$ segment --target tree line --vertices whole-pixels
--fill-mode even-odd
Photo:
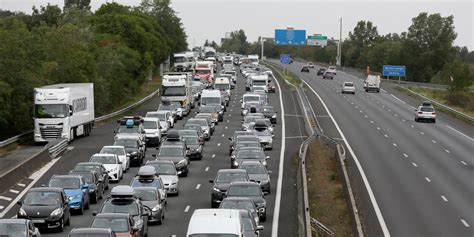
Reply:
[[[90,0],[66,0],[63,9],[53,5],[34,7],[31,14],[0,10],[0,141],[19,133],[32,129],[33,88],[51,84],[64,83],[94,83],[96,117],[111,111],[110,109],[129,100],[132,96],[140,91],[150,73],[157,73],[157,66],[166,60],[170,54],[187,49],[186,35],[181,20],[170,6],[170,0],[143,0],[138,7],[130,7],[114,3],[106,3],[93,13],[90,9]]]

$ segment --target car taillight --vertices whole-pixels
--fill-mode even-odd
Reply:
[[[418,114],[423,114],[423,112],[418,112]]]
[[[432,112],[433,115],[436,115],[436,112]]]

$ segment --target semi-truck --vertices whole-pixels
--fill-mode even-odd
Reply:
[[[215,61],[217,56],[216,50],[212,47],[206,47],[208,46],[204,47],[204,58],[206,59],[213,58]]]
[[[366,92],[372,91],[376,91],[378,94],[380,91],[380,83],[381,81],[380,76],[372,75],[368,75],[365,81],[364,82],[364,88]]]
[[[173,55],[174,62],[174,66],[175,70],[179,72],[186,71],[192,71],[194,67],[195,63],[195,56],[194,52],[180,52],[182,53],[177,53]]]
[[[39,143],[48,142],[59,138],[63,138],[71,141],[80,136],[88,136],[92,131],[95,119],[94,106],[94,88],[92,83],[69,83],[67,84],[58,84],[45,86],[34,89],[34,142]]]
[[[163,75],[161,95],[161,100],[164,101],[175,102],[179,102],[183,111],[183,115],[187,116],[190,112],[193,100],[192,85],[192,72],[170,72]]]
[[[214,75],[214,63],[210,61],[197,61],[195,66],[194,75],[195,78],[200,78],[201,82],[202,82],[208,86],[212,84],[213,83]]]
[[[250,78],[250,85],[252,89],[261,89],[265,91],[266,92],[268,92],[268,78],[269,78],[267,74],[261,74],[257,75],[252,75]]]

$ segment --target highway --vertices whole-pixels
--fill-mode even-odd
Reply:
[[[263,223],[265,228],[261,236],[297,236],[296,169],[293,165],[301,142],[304,138],[304,126],[297,100],[285,85],[280,88],[281,81],[277,86],[277,93],[269,94],[269,104],[275,107],[278,112],[278,123],[275,127],[275,134],[273,150],[264,152],[271,157],[268,164],[269,170],[273,171],[271,178],[272,193],[265,197],[267,201],[267,221]],[[218,170],[230,167],[230,159],[228,153],[228,138],[237,130],[241,130],[240,99],[245,90],[244,80],[239,73],[236,87],[232,92],[231,101],[224,118],[224,122],[219,123],[210,141],[206,142],[203,151],[203,161],[191,161],[189,176],[180,178],[179,196],[168,197],[164,223],[160,225],[149,225],[149,236],[185,236],[189,220],[194,210],[200,208],[210,208],[212,185],[207,181],[214,178]],[[32,187],[43,185],[53,174],[65,174],[79,162],[88,161],[91,155],[98,152],[102,146],[112,144],[116,125],[115,121],[107,121],[94,129],[90,137],[79,139],[71,143],[67,152],[48,166],[35,174],[37,181]],[[92,211],[97,211],[101,206],[104,200],[100,200],[99,204],[92,204],[90,210],[85,211],[83,215],[72,215],[71,226],[66,226],[64,233],[44,232],[42,236],[66,236],[73,227],[88,227],[92,220]],[[144,116],[146,112],[154,110],[160,102],[159,97],[155,98],[127,114]],[[138,167],[132,167],[118,184],[123,184],[128,185],[133,177],[138,171]],[[4,217],[14,217],[19,207],[15,204]],[[190,115],[177,123],[174,129],[180,129],[188,118],[193,117],[195,108]],[[145,159],[150,160],[153,154],[157,152],[154,148],[148,147]],[[282,117],[287,119],[286,126],[282,126]],[[281,189],[277,190],[279,178],[281,183]],[[280,205],[275,207],[275,200],[279,200]],[[278,216],[274,219],[274,211],[279,212]],[[282,138],[283,133],[288,139]],[[282,93],[285,99],[282,101]],[[112,187],[117,184],[113,182]],[[285,133],[281,130],[285,128]]]
[[[358,196],[361,196],[362,210],[368,210],[367,205],[371,205],[371,209],[364,218],[369,236],[379,236],[383,233],[393,236],[474,236],[474,155],[474,127],[450,117],[438,111],[437,123],[418,123],[414,121],[414,109],[420,102],[396,90],[392,86],[382,84],[382,91],[378,93],[364,93],[362,79],[357,75],[339,71],[333,80],[325,80],[316,76],[317,66],[308,73],[299,72],[303,64],[297,62],[285,66],[276,61],[272,61],[297,74],[310,87],[306,91],[326,135],[339,139],[345,140],[346,149],[353,152],[349,165],[352,173],[357,171],[355,160],[359,162],[373,193],[374,200],[368,201],[369,196],[365,195],[360,179],[355,178]],[[356,86],[356,94],[341,94],[340,89],[344,81],[354,82]],[[376,230],[374,219],[376,215],[382,230]],[[323,100],[329,112],[325,110],[318,96]],[[337,127],[332,121],[336,121]]]

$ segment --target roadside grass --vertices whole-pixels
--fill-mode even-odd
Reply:
[[[424,100],[424,99],[412,93],[405,89],[409,89],[430,99],[435,100],[440,103],[441,103],[461,112],[469,115],[474,117],[474,111],[471,105],[471,108],[467,107],[463,107],[451,104],[445,99],[448,92],[447,90],[434,89],[426,88],[410,87],[396,86],[395,89],[405,93],[412,97],[417,99]],[[468,119],[456,113],[442,107],[435,105],[436,110],[441,111],[452,116],[461,120],[469,124],[474,125],[474,121]],[[474,101],[474,94],[473,90],[468,92],[471,101]]]
[[[0,148],[0,157],[4,156],[6,155],[12,151],[16,150],[18,146],[18,144],[19,143],[15,142],[13,143],[12,143]]]
[[[354,236],[352,228],[352,219],[350,213],[350,209],[344,195],[343,177],[340,176],[339,168],[335,154],[335,150],[329,147],[321,141],[315,140],[309,147],[306,158],[306,163],[308,187],[308,195],[310,206],[310,215],[334,232],[336,236]],[[328,236],[319,231],[312,230],[313,236]]]
[[[282,69],[282,67],[278,66],[271,65],[270,63],[263,62],[263,64],[279,74],[284,78],[286,82],[289,82],[294,85],[298,85],[300,84],[300,80],[298,76],[288,70]]]

